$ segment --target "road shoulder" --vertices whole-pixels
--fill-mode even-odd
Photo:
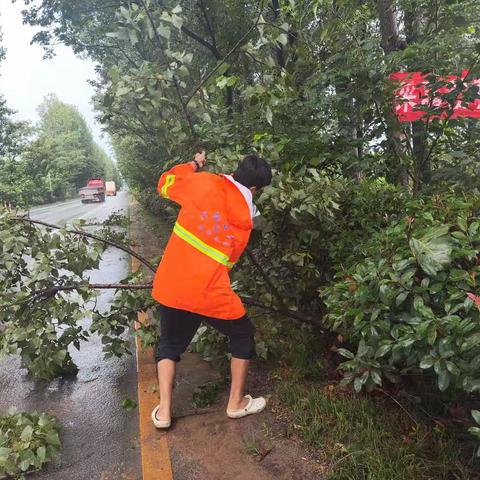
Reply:
[[[156,367],[152,349],[142,349],[140,337],[135,337],[136,351],[138,387],[139,431],[143,480],[169,480],[173,479],[168,443],[165,432],[158,431],[153,425],[150,418],[150,413],[158,403]],[[130,233],[132,244],[136,242],[136,233],[140,226],[133,220]],[[137,325],[148,322],[148,316],[146,312],[139,312]],[[136,272],[140,267],[140,262],[132,256],[131,261],[132,272]],[[131,215],[131,219],[135,219],[137,215]]]

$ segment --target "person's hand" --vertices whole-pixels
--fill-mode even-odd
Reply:
[[[200,151],[202,152],[196,153],[194,158],[196,163],[198,164],[200,168],[203,168],[205,166],[206,160],[206,154],[204,150]]]

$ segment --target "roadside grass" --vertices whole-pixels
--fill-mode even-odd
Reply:
[[[274,447],[269,443],[265,443],[265,441],[260,439],[254,435],[246,435],[242,440],[244,448],[246,453],[254,458],[258,461],[263,461],[264,458],[271,453]]]
[[[308,385],[285,381],[278,384],[276,395],[291,412],[295,430],[311,446],[317,449],[322,459],[327,459],[325,480],[471,480],[480,478],[474,471],[474,461],[464,449],[466,445],[456,440],[453,435],[414,417],[402,409],[376,397],[355,395],[339,391],[335,385]]]

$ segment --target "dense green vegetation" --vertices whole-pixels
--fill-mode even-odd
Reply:
[[[0,168],[0,201],[8,200],[15,206],[29,206],[74,196],[81,187],[85,185],[88,178],[99,176],[103,178],[113,179],[120,185],[120,179],[115,165],[103,150],[95,143],[83,117],[74,106],[63,103],[52,95],[45,99],[44,103],[39,107],[40,121],[37,127],[33,127],[23,122],[17,122],[12,119],[12,112],[2,104],[3,108],[0,112],[1,135]]]
[[[60,426],[57,420],[53,417],[44,413],[39,414],[35,412],[31,414],[25,413],[18,413],[13,411],[0,415],[0,478],[24,479],[26,474],[38,471],[48,462],[57,461],[60,447],[60,441],[59,436]]]
[[[109,242],[120,245],[127,243],[124,230],[119,228],[124,219],[115,213],[103,228],[95,232],[84,227],[85,221],[80,222],[74,227],[48,231],[23,216],[21,221],[10,212],[1,209],[0,214],[0,246],[2,253],[0,260],[0,278],[3,286],[0,292],[0,355],[16,354],[21,357],[22,365],[37,379],[51,380],[59,376],[74,375],[78,372],[68,348],[80,349],[81,342],[89,339],[93,333],[102,336],[103,349],[107,358],[113,355],[119,356],[129,352],[130,340],[123,335],[136,317],[136,312],[152,304],[148,300],[149,290],[142,290],[142,295],[136,295],[134,291],[125,290],[126,294],[115,299],[110,311],[97,310],[96,291],[88,283],[88,271],[98,268],[103,253]],[[90,325],[80,321],[89,316],[93,317]],[[145,340],[151,342],[151,333],[147,330]],[[123,285],[113,285],[109,288],[121,289]]]
[[[40,120],[37,126],[33,126],[25,122],[16,121],[13,117],[14,112],[8,107],[0,91],[0,203],[7,201],[15,207],[23,207],[71,197],[85,184],[88,178],[99,176],[109,180],[114,180],[120,186],[120,178],[116,166],[104,151],[95,143],[84,118],[75,107],[62,102],[54,95],[49,95],[39,107]],[[0,61],[4,58],[5,52],[0,46]]]
[[[262,328],[261,354],[285,355],[312,379],[325,367],[306,355],[319,330],[328,330],[336,340],[330,347],[343,357],[338,370],[356,389],[389,388],[392,384],[413,379],[435,384],[445,397],[478,405],[480,314],[475,300],[480,253],[478,188],[479,124],[476,119],[451,119],[451,110],[460,92],[465,100],[478,96],[478,88],[457,80],[454,91],[440,96],[446,102],[445,117],[401,124],[392,113],[393,86],[388,80],[390,73],[401,70],[431,73],[429,88],[433,90],[446,83],[441,77],[469,69],[469,78],[480,78],[479,2],[475,0],[272,0],[266,1],[175,0],[76,0],[25,0],[24,20],[42,28],[34,39],[48,49],[58,40],[98,62],[96,104],[102,123],[111,136],[121,172],[145,207],[156,213],[172,212],[156,195],[156,181],[161,171],[172,163],[190,159],[195,143],[207,143],[211,171],[230,171],[245,152],[259,151],[274,167],[274,182],[257,200],[268,225],[262,235],[253,235],[252,247],[261,265],[263,276],[246,261],[235,274],[238,290],[264,303],[297,310],[309,319],[309,326],[295,331],[296,345],[290,345],[270,322]],[[111,354],[121,354],[125,344],[115,339],[114,314],[97,321]],[[118,299],[118,306],[139,309],[143,300],[130,293]],[[212,356],[217,336],[198,338],[197,346]],[[49,114],[37,140],[39,150],[49,143],[41,135],[50,131]],[[63,143],[80,148],[77,139],[59,132]],[[22,258],[5,239],[11,258]],[[71,179],[72,185],[82,176],[83,170],[77,169]],[[67,111],[59,106],[51,114],[61,116]],[[127,321],[121,316],[120,334]],[[40,278],[27,286],[33,290]],[[430,113],[442,113],[430,106]]]

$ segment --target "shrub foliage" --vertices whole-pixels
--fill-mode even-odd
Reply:
[[[53,417],[44,413],[20,413],[10,412],[0,417],[0,478],[8,478],[23,479],[25,474],[40,470],[47,463],[57,459],[60,447],[61,446],[59,436],[60,427],[58,421]]]

